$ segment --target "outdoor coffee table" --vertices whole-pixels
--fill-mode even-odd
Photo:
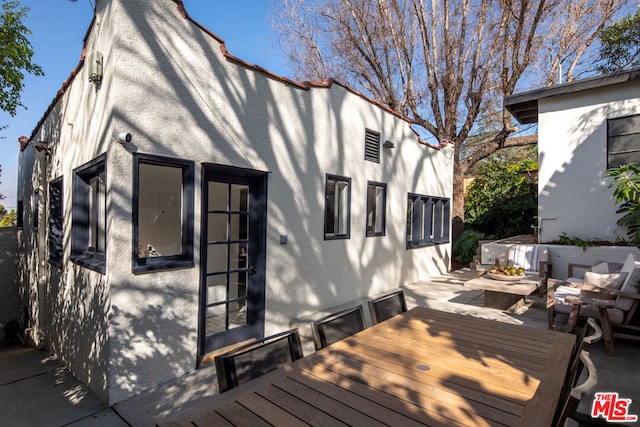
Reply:
[[[524,306],[525,302],[525,297],[539,289],[542,283],[542,278],[534,274],[526,275],[523,279],[516,281],[504,281],[493,279],[483,275],[465,282],[463,286],[473,289],[477,289],[484,290],[484,303],[486,307],[499,309],[513,312]]]

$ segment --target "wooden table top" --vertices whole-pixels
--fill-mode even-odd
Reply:
[[[479,289],[513,294],[526,296],[537,290],[541,285],[543,279],[536,275],[526,275],[524,279],[516,281],[502,281],[483,276],[472,279],[465,282],[463,286],[473,289]]]
[[[419,307],[399,315],[214,398],[207,404],[160,425],[249,425],[253,426],[268,425],[363,425],[370,427],[381,425],[482,426],[549,426],[551,422],[575,340],[574,335],[510,324]]]

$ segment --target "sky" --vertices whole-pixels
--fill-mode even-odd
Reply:
[[[62,85],[80,60],[83,39],[92,19],[94,0],[20,0],[21,5],[29,8],[28,16],[24,23],[34,33],[29,37],[34,53],[33,62],[42,67],[46,76],[36,77],[26,74],[21,99],[27,109],[19,108],[15,117],[0,111],[0,125],[7,125],[8,129],[0,130],[0,194],[6,196],[0,202],[7,210],[16,208],[19,136],[30,135]],[[186,10],[192,18],[223,39],[230,53],[252,64],[257,64],[277,74],[288,76],[282,55],[277,48],[270,24],[271,0],[183,0]]]

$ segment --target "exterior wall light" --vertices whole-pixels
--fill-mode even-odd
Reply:
[[[389,140],[386,140],[383,144],[383,148],[387,149],[391,149],[395,148],[395,147],[394,143]]]

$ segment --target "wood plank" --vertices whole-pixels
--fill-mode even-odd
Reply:
[[[369,400],[380,406],[402,414],[425,425],[436,427],[459,426],[502,426],[506,424],[486,420],[474,414],[458,414],[458,418],[463,418],[462,422],[453,418],[451,413],[438,402],[431,399],[424,400],[417,404],[402,398],[401,396],[389,394],[331,370],[326,366],[320,364],[311,366],[310,371],[304,371],[303,374],[315,376]]]
[[[353,408],[351,405],[332,398],[311,387],[287,377],[277,378],[273,385],[279,388],[297,398],[309,403],[317,409],[338,419],[348,425],[364,425],[372,427],[381,427],[385,425],[366,414]]]
[[[293,395],[271,383],[269,386],[260,388],[256,393],[276,405],[293,415],[304,422],[312,426],[347,426],[348,424],[344,423],[339,419],[328,413],[322,411],[313,406],[311,401],[306,401],[303,396],[299,396]]]
[[[473,388],[464,388],[452,382],[428,381],[405,377],[370,365],[334,354],[331,354],[331,360],[327,359],[319,365],[335,372],[373,388],[379,389],[389,395],[397,397],[422,407],[434,410],[445,408],[450,412],[453,419],[460,420],[468,419],[472,414],[479,417],[510,425],[516,422],[523,410],[523,406],[501,398]],[[313,366],[307,371],[314,373]]]
[[[385,407],[368,398],[363,397],[352,389],[345,389],[302,370],[289,375],[290,379],[313,388],[319,392],[337,401],[343,402],[353,408],[363,413],[367,414],[378,421],[387,425],[394,425],[406,427],[415,427],[425,425],[421,422],[419,422],[399,412],[400,409],[405,409],[404,405],[397,406],[389,403],[388,401]],[[360,384],[354,382],[355,388]],[[393,409],[391,412],[387,409]]]
[[[216,409],[217,413],[233,425],[238,426],[270,427],[271,425],[256,415],[238,402],[232,402],[232,403]],[[252,397],[252,393],[248,395],[248,399]]]
[[[274,404],[270,400],[263,397],[258,393],[256,393],[248,399],[243,399],[242,404],[248,409],[270,424],[276,426],[308,426],[308,424],[284,409]]]
[[[190,424],[192,427],[195,425],[196,427],[201,426],[203,427],[215,425],[217,427],[233,427],[233,425],[219,414],[214,411],[209,411],[209,412],[197,414],[196,416],[190,418]]]

